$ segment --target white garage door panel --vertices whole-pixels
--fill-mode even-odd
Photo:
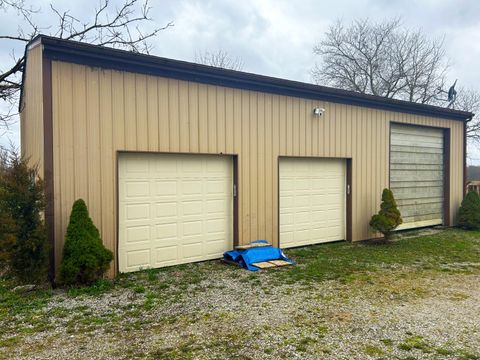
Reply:
[[[280,160],[280,245],[286,248],[324,242],[341,240],[345,239],[345,191],[346,171],[345,161],[340,159],[327,159],[285,158]]]
[[[119,161],[119,267],[121,272],[135,271],[140,269],[166,266],[221,257],[224,251],[231,249],[233,244],[233,172],[232,159],[228,157],[218,156],[163,154],[121,154]]]

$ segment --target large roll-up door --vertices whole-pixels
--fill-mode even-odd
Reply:
[[[294,158],[281,158],[279,164],[280,188],[280,246],[286,248],[345,239],[346,209],[346,163],[344,159]]]
[[[126,153],[119,156],[119,271],[125,272],[217,258],[221,257],[224,251],[229,250],[233,247],[233,165],[231,157],[221,156]]]
[[[403,229],[426,226],[443,224],[444,185],[444,135],[442,129],[396,124],[391,124],[390,164],[390,187],[393,192],[403,219],[403,223],[398,229]]]

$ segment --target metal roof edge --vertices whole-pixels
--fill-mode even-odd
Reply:
[[[429,105],[393,99],[295,81],[210,66],[138,53],[41,35],[37,35],[30,43],[35,43],[39,39],[43,45],[44,56],[50,59],[122,71],[134,72],[208,84],[276,94],[352,105],[405,113],[463,121],[469,121],[474,115],[473,113]]]

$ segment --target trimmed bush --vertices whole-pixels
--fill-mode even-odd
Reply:
[[[397,207],[393,194],[391,190],[386,188],[382,193],[382,201],[380,210],[377,214],[373,215],[370,221],[370,226],[375,230],[381,232],[384,236],[385,241],[388,241],[390,239],[392,231],[399,226],[402,222],[401,214]]]
[[[480,230],[480,197],[478,193],[474,191],[470,191],[466,195],[461,204],[459,211],[459,226],[465,229],[472,230]]]
[[[0,164],[0,211],[1,215],[0,238],[0,256],[9,272],[22,282],[27,283],[42,283],[47,280],[48,262],[48,246],[45,226],[42,215],[45,207],[44,189],[42,180],[39,178],[37,168],[28,166],[28,160],[19,156],[15,151],[2,153]]]
[[[113,258],[113,253],[104,247],[98,230],[89,216],[88,210],[84,200],[78,198],[73,205],[68,226],[67,231],[63,254],[63,259],[60,272],[61,282],[66,285],[83,284],[90,284],[102,277],[106,270],[108,269]]]

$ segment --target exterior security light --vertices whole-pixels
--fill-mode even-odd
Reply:
[[[313,114],[320,117],[321,116],[322,116],[325,111],[325,110],[326,109],[317,107],[313,109]]]

